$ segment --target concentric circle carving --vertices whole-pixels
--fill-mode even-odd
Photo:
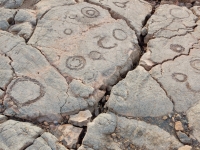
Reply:
[[[84,57],[80,56],[73,56],[69,57],[66,61],[66,67],[72,70],[79,70],[83,68],[84,68],[84,67],[86,63],[86,61]]]
[[[100,12],[99,11],[92,7],[85,7],[81,9],[81,13],[85,16],[89,18],[95,18],[99,16],[100,14]]]

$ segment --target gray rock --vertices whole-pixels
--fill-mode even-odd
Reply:
[[[58,7],[52,9],[47,13],[44,16],[38,23],[34,33],[28,43],[41,50],[51,64],[57,68],[61,74],[67,78],[76,79],[80,79],[83,83],[91,86],[96,89],[109,87],[107,85],[114,85],[121,77],[121,75],[125,75],[127,71],[131,69],[133,65],[138,63],[140,52],[135,32],[128,27],[124,20],[114,20],[108,12],[100,7],[83,2],[74,5]]]
[[[190,10],[185,7],[181,7],[174,5],[170,5],[164,4],[166,5],[161,5],[157,8],[155,12],[152,16],[148,21],[146,25],[147,29],[148,29],[148,33],[145,38],[145,43],[148,43],[149,40],[153,38],[161,38],[159,37],[167,38],[171,38],[175,36],[182,35],[184,35],[188,33],[193,31],[193,29],[195,26],[196,25],[195,22],[197,19],[197,17],[193,14],[191,10]]]
[[[7,121],[8,118],[5,116],[0,114],[0,124],[6,121]]]
[[[69,124],[63,124],[65,125],[61,125],[57,127],[57,128],[52,131],[53,133],[63,144],[64,145],[68,148],[76,148],[79,138],[80,135],[83,129],[82,128],[74,127],[73,125]]]
[[[131,27],[132,28],[134,29],[138,37],[140,36],[142,27],[143,27],[146,17],[151,14],[152,8],[150,4],[143,0],[104,0],[89,0],[89,2],[99,5],[105,8],[110,9],[111,14],[116,18],[121,19],[125,19]],[[142,9],[142,14],[141,12]]]
[[[82,127],[83,126],[87,126],[88,122],[90,122],[92,115],[90,111],[88,110],[84,110],[86,111],[81,111],[77,114],[74,115],[70,115],[69,123],[74,125],[77,126]]]
[[[75,0],[63,0],[65,1],[57,0],[40,0],[35,6],[36,11],[37,13],[37,17],[38,19],[42,17],[45,13],[54,7],[66,5],[71,5],[76,3]]]
[[[16,12],[16,10],[12,10],[3,8],[0,8],[0,15],[1,13],[0,18],[0,29],[3,30],[7,30],[10,26],[10,25],[14,20],[14,15]]]
[[[180,131],[179,131],[176,133],[180,141],[184,144],[192,144],[192,139],[190,138],[184,133]]]
[[[158,65],[150,70],[150,74],[157,80],[165,90],[168,95],[173,101],[175,106],[175,110],[179,112],[184,112],[186,111],[197,102],[200,98],[200,86],[197,81],[200,80],[200,56],[199,49],[192,49],[190,52],[189,56],[184,56],[184,55],[177,58],[173,61],[168,61],[162,64],[163,65]]]
[[[167,150],[171,148],[178,149],[178,148],[183,145],[173,136],[172,136],[167,132],[154,125],[151,125],[146,123],[142,121],[138,121],[133,119],[129,119],[122,117],[117,117],[116,115],[112,114],[100,114],[98,117],[93,120],[93,122],[88,124],[88,127],[87,132],[83,140],[83,145],[78,149],[81,150],[89,150],[96,149],[94,150],[111,149],[119,150],[124,149],[129,149],[130,145],[134,145],[140,148],[152,150]],[[116,137],[111,135],[116,134]]]
[[[200,17],[200,6],[195,6],[191,8],[192,12],[197,16]]]
[[[6,8],[13,9],[17,8],[21,6],[23,4],[24,0],[0,0],[0,6],[2,6]]]
[[[36,138],[33,144],[24,150],[35,150],[39,149],[46,150],[69,150],[62,145],[58,143],[58,139],[54,136],[51,134],[47,132],[43,133],[40,138],[39,136],[37,139]]]
[[[19,9],[16,15],[15,16],[14,21],[15,19],[15,23],[19,23],[28,22],[32,24],[32,25],[36,25],[36,12],[34,10],[26,9]]]
[[[126,116],[139,117],[145,117],[149,116],[154,117],[162,116],[172,112],[173,108],[173,104],[167,96],[164,91],[160,86],[150,75],[143,67],[139,66],[134,70],[129,72],[124,80],[121,81],[116,85],[112,88],[111,94],[109,99],[107,103],[106,104],[109,109],[110,110],[115,112],[118,114]]]
[[[4,92],[4,91],[0,89],[0,98],[3,98]]]
[[[23,149],[32,144],[37,137],[43,133],[43,131],[41,128],[34,126],[33,125],[33,124],[21,122],[16,121],[12,120],[9,120],[1,124],[0,125],[0,149],[7,150],[18,150]]]

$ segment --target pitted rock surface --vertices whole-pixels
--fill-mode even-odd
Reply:
[[[116,113],[124,116],[135,117],[145,117],[149,116],[154,117],[163,116],[167,114],[172,112],[173,108],[173,105],[169,98],[166,96],[165,92],[159,85],[150,75],[145,69],[141,67],[137,67],[136,69],[128,73],[125,79],[121,81],[116,85],[112,88],[111,94],[106,105],[107,105],[110,111],[116,112]],[[159,93],[158,95],[155,93]]]
[[[101,6],[105,8],[110,9],[111,14],[116,18],[121,19],[123,18],[124,19],[127,21],[131,28],[133,28],[138,36],[140,36],[142,27],[143,27],[146,17],[147,16],[149,16],[152,10],[152,8],[150,4],[145,1],[141,0],[135,1],[137,0],[89,0],[90,3],[93,3]],[[141,14],[141,10],[143,10],[142,12]]]
[[[98,6],[86,3],[80,3],[70,6],[64,6],[53,8],[38,22],[35,32],[28,43],[41,50],[50,63],[56,67],[60,71],[63,76],[82,80],[84,84],[88,84],[95,88],[100,88],[101,86],[114,85],[120,78],[123,75],[129,70],[138,62],[140,52],[135,32],[129,28],[123,20],[116,20],[112,19],[107,11]]]
[[[131,149],[130,146],[133,145],[138,146],[143,149],[154,150],[154,149],[163,150],[176,149],[180,147],[182,145],[176,138],[165,131],[156,126],[145,123],[146,122],[139,121],[132,119],[128,119],[123,117],[119,117],[113,114],[101,114],[96,118],[95,118],[93,122],[88,124],[88,131],[86,134],[85,138],[83,140],[83,146],[79,148],[79,150],[96,149],[94,150],[107,149],[113,149],[118,150],[127,149]]]

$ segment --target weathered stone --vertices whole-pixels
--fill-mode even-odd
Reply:
[[[8,119],[6,116],[0,114],[0,124],[4,122]]]
[[[23,4],[24,0],[0,0],[0,6],[2,6],[6,8],[14,9],[19,7]]]
[[[4,91],[0,89],[0,98],[3,98],[4,92]],[[0,102],[0,104],[1,104],[1,103]]]
[[[36,139],[35,140],[33,144],[24,150],[36,150],[40,149],[45,150],[67,150],[67,148],[66,148],[62,145],[58,143],[58,139],[56,137],[49,133],[46,132],[42,134],[41,137],[40,137]]]
[[[32,144],[37,137],[43,133],[43,131],[41,128],[34,126],[33,125],[33,124],[21,122],[16,121],[12,120],[9,120],[1,124],[0,125],[0,149],[7,150],[18,150],[23,149]]]
[[[191,9],[196,16],[200,17],[200,6],[195,6],[191,8]]]
[[[188,145],[186,145],[181,147],[177,150],[192,150],[192,147]]]
[[[121,143],[123,146],[123,141],[129,141],[129,145],[134,145],[140,148],[144,147],[150,150],[160,149],[164,150],[168,150],[171,148],[177,149],[181,146],[182,146],[176,138],[172,136],[167,132],[154,125],[151,125],[146,123],[142,121],[138,121],[133,119],[129,119],[122,117],[117,117],[116,115],[112,114],[100,114],[98,117],[93,120],[93,122],[88,124],[88,127],[86,135],[83,140],[83,145],[78,149],[81,150],[87,150],[91,148],[96,150],[109,149],[121,150],[120,145]],[[114,133],[116,133],[118,138],[118,142],[114,142],[110,135]]]
[[[26,9],[20,9],[15,16],[14,21],[15,19],[15,23],[19,23],[28,22],[32,24],[32,25],[36,25],[36,14],[34,10]]]
[[[174,101],[175,109],[176,111],[180,112],[184,112],[186,111],[197,102],[200,98],[200,86],[197,81],[200,80],[200,75],[199,77],[200,71],[200,56],[199,49],[192,49],[189,56],[182,56],[177,58],[173,61],[168,61],[151,69],[150,74],[159,82],[170,98]]]
[[[184,144],[192,144],[192,139],[190,138],[184,133],[180,131],[179,131],[176,133],[180,141]]]
[[[13,75],[12,67],[10,66],[11,60],[7,57],[3,55],[0,54],[0,88],[4,89],[5,91],[6,87],[12,79],[13,78],[12,73]],[[1,95],[0,98],[2,95],[0,94]]]
[[[144,67],[145,67],[145,69],[149,70],[155,65],[160,64],[168,60],[172,60],[176,57],[183,54],[188,54],[190,49],[191,49],[194,44],[197,43],[197,39],[195,38],[190,34],[187,34],[183,36],[176,36],[169,39],[167,38],[156,38],[149,41],[147,45],[147,51],[142,57],[140,61],[140,65]]]
[[[78,114],[72,115],[70,116],[69,123],[70,123],[77,126],[82,127],[83,126],[87,126],[88,122],[90,122],[90,120],[92,116],[91,112],[88,110],[84,111],[80,111]]]
[[[67,78],[80,79],[85,84],[90,85],[95,88],[105,88],[109,85],[113,85],[133,67],[138,61],[140,53],[140,49],[138,45],[137,39],[133,30],[131,30],[123,20],[116,20],[112,18],[108,12],[100,7],[83,2],[74,5],[57,7],[52,9],[47,13],[44,16],[38,23],[34,33],[28,43],[41,50],[41,52],[45,55],[49,62],[59,70],[61,74]]]
[[[180,121],[176,121],[178,122],[175,122],[175,130],[181,131],[185,130],[184,129],[181,122]]]
[[[167,38],[171,38],[175,36],[182,35],[184,35],[188,33],[193,31],[193,27],[195,27],[195,22],[197,19],[197,17],[193,14],[191,10],[190,10],[185,7],[181,7],[174,5],[170,5],[164,4],[166,5],[161,5],[157,8],[155,12],[152,16],[148,21],[146,25],[147,29],[148,29],[148,33],[145,38],[145,43],[147,43],[150,39],[155,38],[162,38],[160,37]]]
[[[147,71],[144,70],[144,68],[139,66],[134,70],[128,73],[125,79],[121,81],[116,85],[112,89],[110,97],[107,103],[106,104],[110,110],[115,112],[121,115],[127,116],[140,117],[145,117],[149,116],[153,117],[162,116],[172,112],[173,108],[173,104],[172,103],[160,86],[150,75]]]
[[[65,125],[61,125],[57,127],[54,131],[52,131],[55,136],[60,140],[58,141],[62,141],[63,144],[68,148],[76,148],[77,143],[79,139],[79,137],[83,129],[81,128],[75,127],[69,124],[63,124]]]
[[[150,15],[152,10],[152,8],[150,4],[143,0],[104,0],[89,0],[89,2],[99,5],[110,10],[111,14],[116,18],[120,19],[124,19],[127,21],[131,28],[133,28],[138,36],[139,37],[141,33],[141,30],[144,24],[146,17]],[[142,9],[142,14],[141,12]]]
[[[1,13],[0,18],[0,29],[3,30],[7,30],[10,26],[10,24],[12,24],[14,20],[14,15],[16,12],[16,10],[4,9],[6,8],[0,8],[0,15]],[[1,4],[1,0],[0,2]]]
[[[191,108],[187,111],[187,116],[189,121],[189,125],[192,129],[194,131],[192,132],[195,138],[200,142],[200,103],[197,103],[196,105]]]
[[[75,0],[67,0],[63,1],[59,0],[41,0],[34,6],[36,7],[37,17],[38,19],[42,17],[45,13],[54,7],[66,5],[70,5],[75,4]]]
[[[0,40],[2,43],[0,46],[0,53],[9,56],[12,60],[11,65],[17,77],[9,84],[7,88],[6,93],[4,100],[4,105],[6,109],[4,113],[9,116],[15,116],[21,118],[32,120],[35,119],[41,122],[46,121],[59,121],[63,119],[62,114],[64,116],[78,113],[80,110],[84,110],[96,104],[103,96],[105,92],[96,89],[90,97],[85,99],[74,94],[68,90],[69,88],[67,83],[64,77],[59,74],[56,69],[50,65],[43,55],[40,52],[40,51],[30,46],[24,44],[22,39],[7,32],[0,31]],[[6,43],[10,43],[9,45]]]

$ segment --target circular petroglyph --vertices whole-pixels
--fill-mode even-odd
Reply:
[[[89,54],[89,58],[93,59],[94,60],[98,60],[102,58],[102,56],[100,52],[95,51],[91,51]]]
[[[121,29],[117,29],[113,30],[113,37],[118,40],[122,41],[126,39],[127,37],[127,36],[126,32]]]
[[[107,41],[106,38],[107,37],[103,37],[101,38],[97,41],[97,45],[102,48],[107,49],[111,49],[116,47],[117,45],[115,42],[113,46],[105,46],[103,43],[103,41]]]
[[[68,58],[66,62],[66,65],[69,69],[74,70],[79,70],[83,68],[84,68],[84,67],[86,63],[86,61],[84,57],[80,56],[72,56]]]
[[[128,1],[126,2],[113,2],[116,6],[121,8],[125,8],[127,3],[128,3]]]
[[[73,31],[70,29],[65,29],[64,32],[64,34],[69,35],[71,35]]]
[[[28,105],[35,102],[39,99],[44,96],[44,88],[37,80],[29,78],[30,77],[26,77],[22,78],[19,78],[16,80],[14,82],[11,86],[11,87],[8,93],[9,93],[9,95],[14,102],[16,102],[17,106],[18,104],[23,105]]]
[[[182,46],[178,44],[171,44],[170,47],[170,49],[176,52],[180,53],[186,50],[185,49],[183,46]]]
[[[196,70],[200,71],[200,58],[192,60],[190,62],[191,67],[195,69]]]
[[[92,7],[85,7],[81,9],[81,13],[85,16],[89,18],[95,18],[99,16],[100,15],[99,11]]]
[[[188,18],[190,16],[189,12],[186,11],[180,8],[173,8],[175,9],[171,9],[170,12],[170,13],[173,17],[181,19],[186,18]]]
[[[187,79],[187,75],[186,75],[182,73],[173,73],[172,76],[173,79],[179,82],[185,82]]]

